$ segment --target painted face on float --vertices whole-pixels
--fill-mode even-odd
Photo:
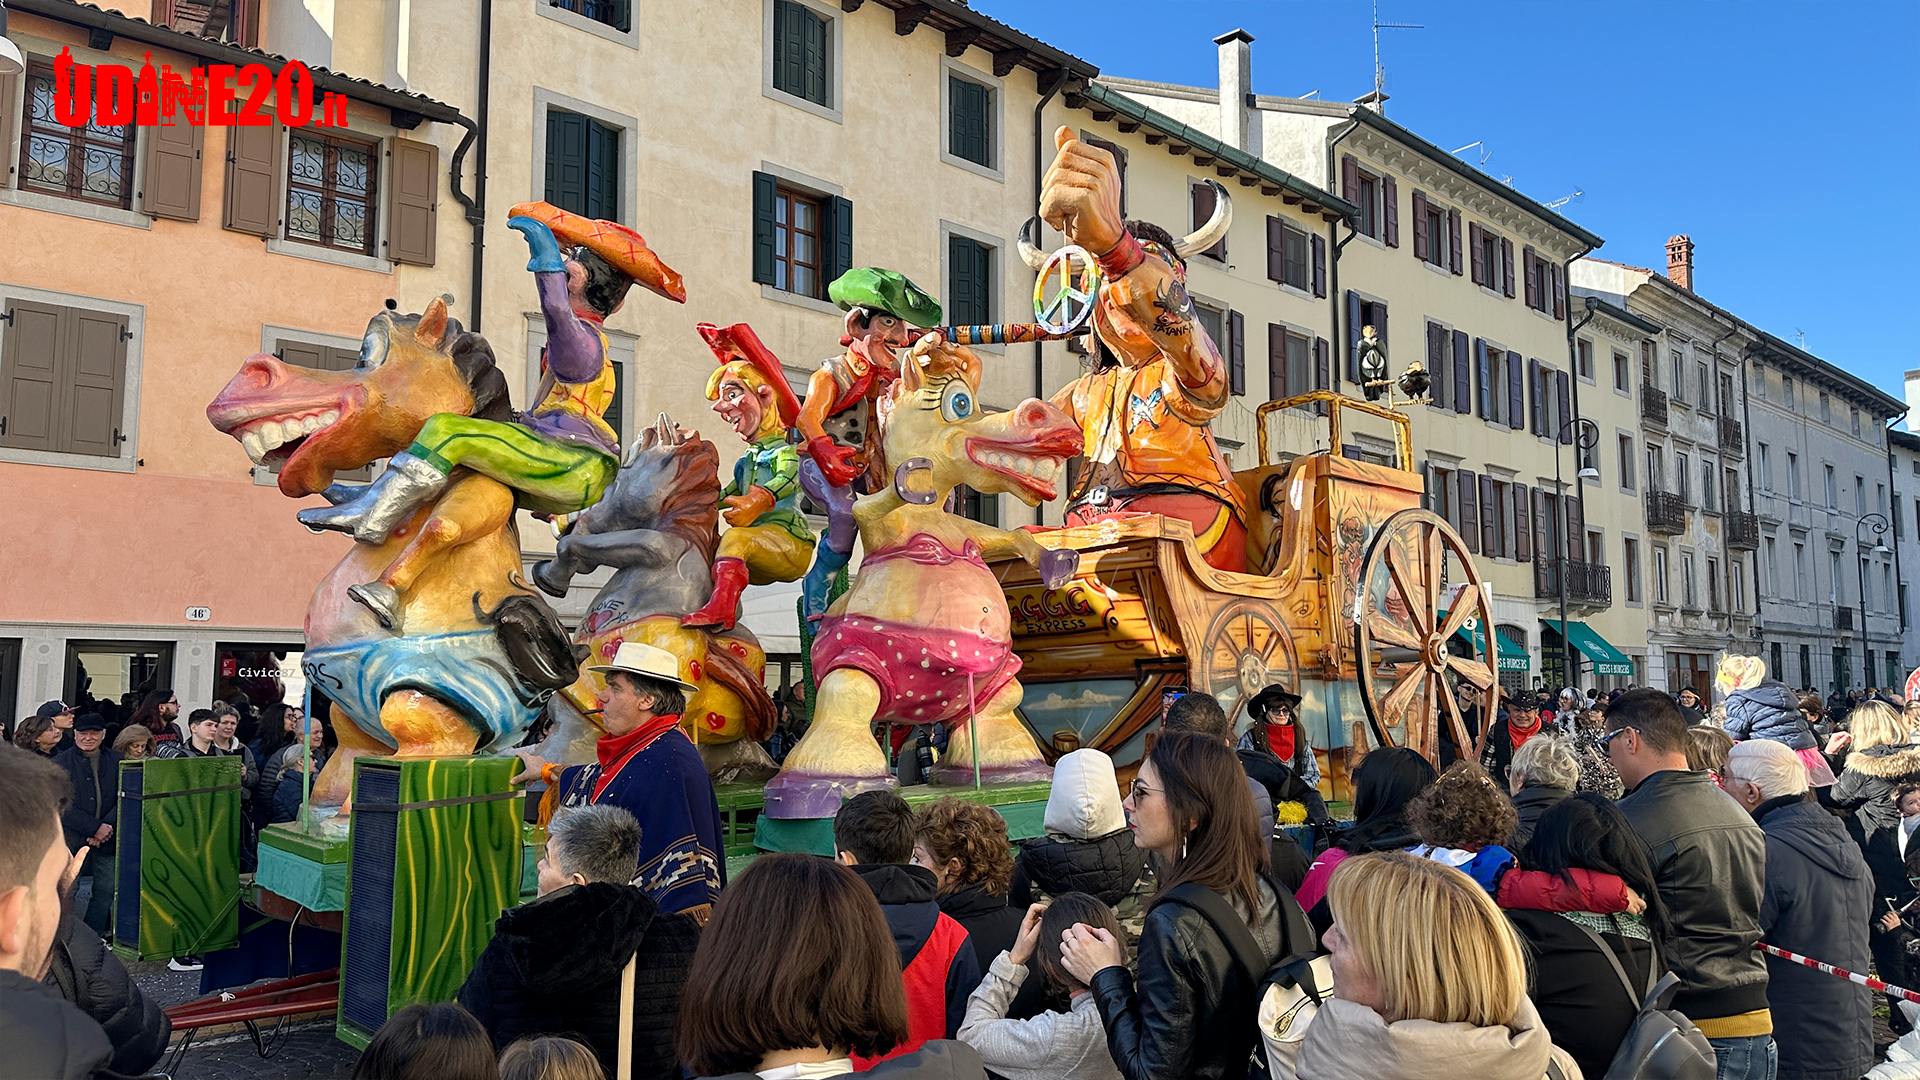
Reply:
[[[730,374],[722,377],[718,387],[718,396],[711,407],[742,439],[750,441],[757,437],[768,410],[773,407],[774,390],[770,387],[761,387],[757,391],[737,376]]]
[[[909,325],[905,320],[888,312],[863,308],[867,314],[864,328],[857,317],[850,317],[847,321],[849,336],[855,341],[866,341],[868,357],[886,363],[890,369],[899,367],[893,350],[906,346],[911,336]],[[858,316],[860,311],[848,313],[852,316]]]

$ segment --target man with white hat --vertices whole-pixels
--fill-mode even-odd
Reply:
[[[525,769],[515,777],[516,783],[541,778],[553,788],[556,809],[606,803],[626,808],[641,824],[641,841],[634,883],[655,900],[663,913],[687,912],[704,922],[726,879],[721,821],[715,793],[701,757],[678,725],[694,686],[681,677],[677,658],[667,650],[639,642],[623,642],[610,663],[589,668],[606,676],[607,691],[602,703],[596,763],[564,767],[524,751]]]

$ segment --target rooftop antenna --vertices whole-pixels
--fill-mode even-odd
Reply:
[[[1482,148],[1478,160],[1478,164],[1483,170],[1492,156],[1491,150],[1485,146],[1483,142],[1477,140],[1450,152],[1455,156],[1467,150],[1477,147]]]
[[[1794,334],[1798,340],[1799,348],[1805,352],[1805,332],[1795,327]]]
[[[1379,32],[1383,29],[1421,29],[1425,26],[1418,24],[1382,23],[1379,18],[1378,0],[1373,0],[1372,8],[1373,12],[1372,28],[1373,38],[1375,107],[1384,115],[1384,69],[1380,59]]]
[[[1300,100],[1304,100],[1313,98],[1321,93],[1319,88],[1298,96]]]
[[[1548,209],[1557,209],[1573,202],[1579,201],[1584,195],[1583,189],[1577,189],[1569,195],[1545,204]]]

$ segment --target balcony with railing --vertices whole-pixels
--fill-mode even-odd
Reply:
[[[1688,507],[1684,498],[1676,493],[1656,490],[1650,490],[1647,494],[1647,525],[1652,532],[1671,535],[1684,532],[1687,526]]]
[[[631,25],[631,0],[546,0],[549,6],[563,9],[608,26],[623,33],[629,32]]]
[[[1854,608],[1850,606],[1841,606],[1836,608],[1835,615],[1835,629],[1839,631],[1852,631],[1855,625]]]
[[[1739,421],[1723,416],[1718,419],[1718,445],[1723,454],[1737,458],[1744,455],[1743,427]]]
[[[1568,604],[1587,611],[1609,607],[1612,601],[1611,568],[1604,565],[1569,559],[1541,558],[1535,560],[1534,569],[1536,599],[1559,600],[1563,575]]]
[[[1643,422],[1664,427],[1668,424],[1669,410],[1667,393],[1648,383],[1643,383],[1640,392],[1640,415]]]
[[[1736,511],[1730,511],[1723,515],[1723,539],[1726,546],[1732,549],[1753,550],[1759,546],[1759,535],[1758,518],[1756,514]]]

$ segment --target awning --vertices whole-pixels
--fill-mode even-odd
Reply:
[[[1609,643],[1583,621],[1569,620],[1565,637],[1570,645],[1593,663],[1595,673],[1605,675],[1623,675],[1630,676],[1635,673],[1632,660]],[[1543,619],[1543,624],[1561,634],[1561,625],[1557,620]]]
[[[1531,658],[1525,646],[1516,643],[1503,632],[1496,629],[1496,638],[1498,642],[1498,671],[1528,671],[1531,667]],[[1485,640],[1482,628],[1476,623],[1469,631],[1465,626],[1456,632],[1457,636],[1469,641],[1477,654],[1485,649]]]

